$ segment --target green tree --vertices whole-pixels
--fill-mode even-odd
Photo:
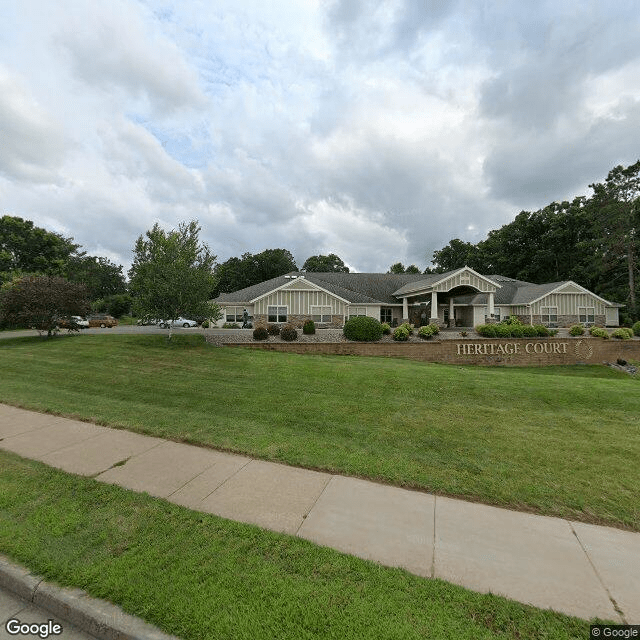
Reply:
[[[349,273],[349,269],[345,264],[342,259],[335,254],[332,253],[328,255],[318,255],[309,257],[302,266],[302,270],[310,272],[338,272]]]
[[[240,258],[233,257],[215,267],[214,271],[215,279],[215,284],[212,297],[216,297],[221,293],[227,293],[239,290],[279,276],[297,270],[294,258],[288,250],[282,249],[269,249],[257,254],[245,253]]]
[[[46,331],[49,338],[55,331],[59,320],[74,315],[85,315],[90,309],[85,285],[73,283],[59,276],[30,276],[15,279],[13,282],[5,284],[0,295],[0,326],[33,327],[42,332]]]
[[[467,266],[476,269],[478,264],[478,248],[473,244],[456,238],[451,240],[447,246],[440,250],[434,252],[432,261],[435,266],[435,272],[442,273],[455,270]]]
[[[79,245],[74,243],[72,238],[66,238],[61,235],[34,226],[33,222],[14,216],[5,215],[0,218],[0,272],[12,272],[39,273],[49,275],[63,275],[65,264],[69,258],[77,252]]]
[[[627,299],[629,303],[629,311],[633,320],[637,320],[638,316],[636,297],[636,283],[638,275],[638,256],[640,240],[640,160],[627,167],[618,166],[610,171],[604,183],[589,185],[595,191],[589,207],[601,241],[601,257],[604,265],[611,266],[621,259],[625,262],[627,285]]]
[[[188,223],[181,223],[178,229],[166,232],[157,224],[143,236],[138,237],[134,249],[134,261],[129,272],[130,290],[138,315],[145,315],[170,321],[182,316],[201,316],[219,319],[221,310],[207,301],[214,285],[213,268],[215,260],[207,245],[199,241],[200,228],[196,220]],[[170,328],[169,340],[173,334]]]
[[[66,262],[64,269],[64,275],[71,281],[84,283],[87,287],[90,300],[95,301],[109,296],[125,294],[127,290],[125,279],[122,271],[123,267],[112,262],[108,258],[94,256],[72,255]]]
[[[405,273],[405,268],[403,264],[404,263],[398,262],[391,266],[387,272],[387,273],[392,274],[401,274]]]

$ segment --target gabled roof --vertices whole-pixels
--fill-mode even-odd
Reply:
[[[230,293],[222,293],[213,301],[219,304],[249,304],[271,292],[291,284],[293,278],[303,278],[312,285],[320,288],[351,304],[372,304],[395,305],[400,304],[402,296],[431,287],[462,270],[457,269],[443,274],[403,274],[308,272],[304,273],[294,272]],[[543,284],[536,284],[511,278],[497,274],[486,276],[476,274],[494,283],[499,286],[494,295],[495,305],[528,305],[553,292],[560,292],[563,287],[572,285],[601,300],[609,306],[618,306],[601,298],[595,294],[571,281],[565,281]],[[479,292],[455,297],[454,302],[460,304],[486,304],[488,294]]]

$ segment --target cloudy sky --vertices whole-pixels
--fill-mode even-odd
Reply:
[[[41,226],[75,238],[89,254],[105,256],[129,268],[134,240],[157,222],[169,230],[185,220],[199,219],[203,238],[220,260],[270,248],[289,248],[300,266],[309,255],[336,253],[356,271],[385,271],[396,261],[427,266],[433,253],[455,237],[476,242],[523,210],[536,210],[551,202],[589,193],[588,183],[603,180],[612,166],[633,164],[640,156],[640,18],[636,0],[457,0],[0,0],[0,212],[29,219]]]

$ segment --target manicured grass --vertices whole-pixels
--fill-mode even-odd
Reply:
[[[333,471],[514,508],[640,530],[640,381],[605,367],[492,368],[434,365],[398,359],[312,356],[210,347],[201,336],[176,336],[170,344],[163,336],[83,335],[44,340],[37,338],[3,340],[0,344],[0,401],[99,422],[159,436],[231,450],[273,460]]]
[[[304,540],[194,512],[148,496],[68,474],[0,451],[0,551],[50,580],[83,588],[95,596],[108,599],[185,640],[209,639],[295,639],[314,638],[359,639],[490,639],[587,638],[589,623],[516,603],[495,596],[477,594],[438,580],[427,580],[316,546]]]

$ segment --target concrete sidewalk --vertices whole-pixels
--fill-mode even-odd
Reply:
[[[513,511],[248,458],[48,415],[26,411],[0,404],[0,447],[72,473],[97,476],[97,480],[148,493],[186,507],[297,536],[354,555],[391,566],[397,566],[424,577],[437,577],[477,591],[495,593],[518,601],[588,619],[596,617],[629,624],[640,624],[640,534]]]

